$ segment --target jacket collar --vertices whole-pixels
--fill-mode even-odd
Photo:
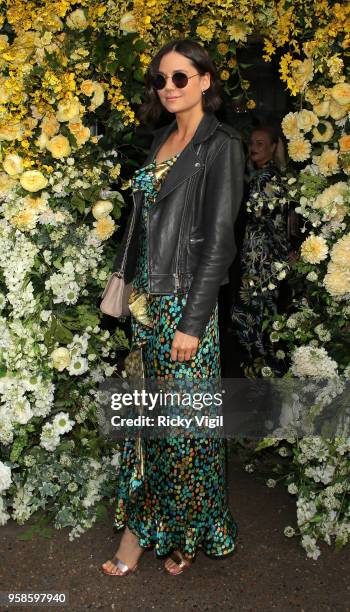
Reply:
[[[216,129],[219,123],[218,120],[213,112],[205,112],[205,113],[198,125],[195,133],[193,137],[193,144],[195,145],[205,141],[208,137],[209,138]],[[176,117],[171,123],[164,127],[164,126],[154,131],[154,135],[156,139],[157,148],[159,149],[161,145],[165,142],[168,137],[177,127]]]

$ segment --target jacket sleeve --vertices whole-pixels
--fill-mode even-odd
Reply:
[[[234,233],[234,224],[241,204],[243,193],[244,163],[244,157],[241,139],[236,136],[230,136],[224,140],[207,170],[204,200],[204,239],[200,262],[196,270],[188,295],[187,301],[177,328],[181,332],[201,338],[217,300],[220,285],[224,278],[236,254],[236,249]]]

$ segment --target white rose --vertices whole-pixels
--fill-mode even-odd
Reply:
[[[70,354],[68,349],[64,347],[58,347],[58,348],[54,350],[51,354],[51,358],[53,366],[53,367],[59,371],[63,371],[70,363],[71,359]]]

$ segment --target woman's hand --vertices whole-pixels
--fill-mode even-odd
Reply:
[[[177,360],[181,362],[185,360],[189,360],[195,356],[198,347],[199,341],[198,337],[183,333],[183,332],[176,330],[174,336],[171,349],[171,359],[175,361]]]

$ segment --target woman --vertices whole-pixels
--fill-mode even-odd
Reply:
[[[249,364],[245,372],[259,374],[263,366],[273,367],[278,373],[281,363],[276,362],[270,340],[264,331],[263,320],[277,312],[280,293],[278,286],[278,269],[274,267],[275,262],[286,263],[288,259],[289,244],[287,211],[278,203],[272,203],[281,186],[280,176],[281,158],[281,141],[276,130],[272,126],[263,125],[253,130],[248,147],[251,170],[247,200],[240,216],[240,222],[243,238],[239,247],[239,294],[236,298],[231,313],[234,334],[238,337],[240,345],[244,352],[243,360]]]
[[[143,121],[157,120],[163,108],[176,116],[171,124],[155,131],[150,153],[142,168],[136,172],[131,182],[134,195],[134,209],[129,219],[115,267],[124,266],[124,279],[133,283],[135,301],[131,300],[132,324],[132,350],[142,346],[142,367],[146,379],[206,379],[220,376],[220,362],[217,311],[217,297],[220,285],[227,280],[227,270],[235,254],[233,225],[241,202],[244,164],[240,138],[232,128],[219,123],[214,114],[221,102],[215,68],[205,49],[192,40],[177,40],[166,44],[153,58],[146,76],[146,100],[141,109]],[[219,557],[234,552],[237,528],[227,504],[225,484],[225,448],[223,439],[183,437],[142,440],[142,466],[135,440],[126,439],[122,455],[115,521],[116,528],[126,527],[115,556],[101,566],[106,574],[124,576],[136,569],[139,559],[146,548],[153,548],[158,556],[167,556],[164,569],[174,576],[190,566],[199,547],[208,555]]]

